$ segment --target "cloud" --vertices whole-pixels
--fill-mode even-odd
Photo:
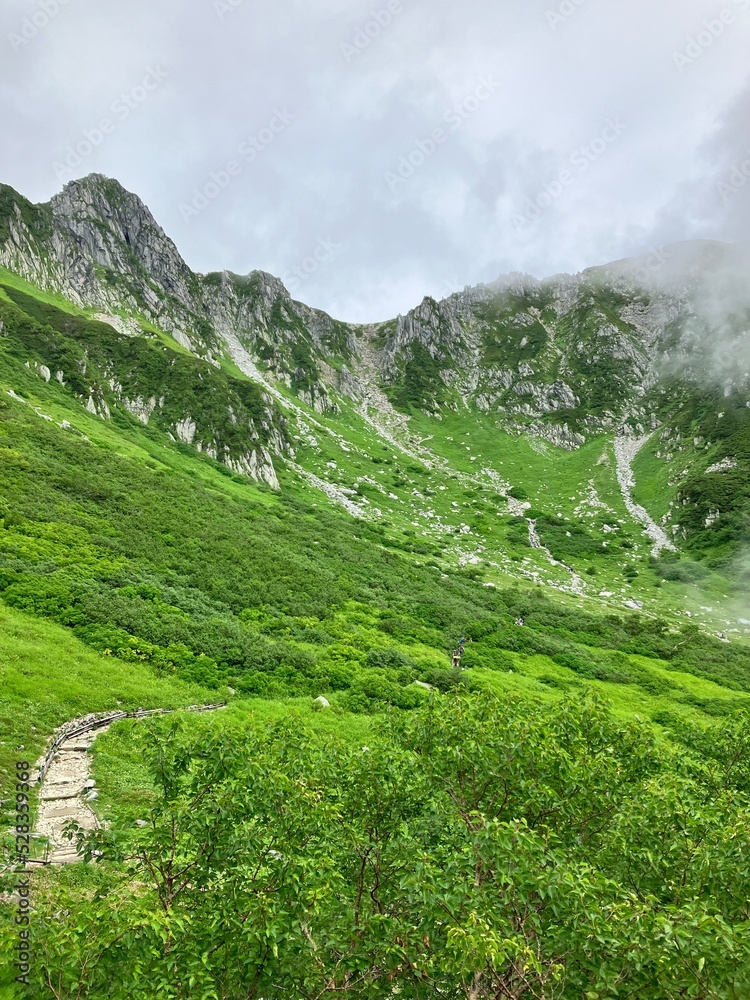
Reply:
[[[342,249],[305,281],[298,294],[344,319],[368,321],[403,313],[424,297],[521,269],[542,276],[646,251],[654,244],[688,238],[742,239],[750,219],[750,181],[725,201],[718,186],[750,148],[746,57],[750,17],[741,0],[636,0],[624,6],[611,0],[587,0],[582,4],[537,0],[515,5],[475,0],[464,6],[441,0],[259,0],[108,0],[7,0],[0,11],[0,93],[5,115],[0,177],[35,200],[46,200],[60,187],[53,164],[100,123],[154,66],[163,69],[164,80],[87,156],[81,174],[96,170],[116,177],[143,197],[193,267],[200,270],[261,268],[283,276],[326,240]],[[293,122],[243,168],[199,216],[186,219],[181,206],[238,156],[239,145],[266,127],[278,110],[295,116]],[[573,166],[574,178],[529,227],[514,226],[514,218]],[[583,170],[570,159],[598,141],[611,118],[626,121],[627,129]],[[734,17],[684,68],[674,62],[726,7]],[[447,135],[403,183],[389,185],[387,178],[406,157],[417,161],[438,128]],[[45,7],[57,12],[20,46],[11,43],[27,19],[43,24]],[[494,82],[483,100],[476,89],[489,78]]]

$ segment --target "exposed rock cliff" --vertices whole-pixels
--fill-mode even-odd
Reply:
[[[436,416],[468,407],[493,416],[498,426],[516,434],[530,434],[567,450],[579,448],[593,436],[619,430],[642,438],[669,421],[697,395],[710,389],[737,403],[750,384],[750,308],[746,261],[735,249],[708,242],[668,248],[641,261],[626,261],[544,280],[513,273],[493,283],[466,289],[439,302],[429,297],[406,315],[364,328],[340,322],[293,299],[280,280],[257,269],[244,277],[226,271],[203,275],[193,273],[140,199],[101,174],[70,183],[46,205],[35,206],[8,187],[0,187],[0,264],[46,290],[59,293],[132,340],[161,330],[201,361],[217,369],[221,358],[243,355],[241,369],[265,389],[261,408],[247,425],[247,449],[225,449],[221,441],[210,439],[216,418],[206,424],[191,407],[175,414],[164,386],[144,384],[132,374],[104,370],[105,381],[123,383],[120,393],[93,384],[81,390],[84,404],[102,416],[117,403],[144,423],[170,412],[170,434],[220,457],[231,468],[276,483],[271,457],[288,449],[272,396],[280,387],[317,412],[337,412],[342,397],[351,399],[388,440],[406,434],[404,419],[417,409]],[[235,427],[241,403],[225,403],[225,421]],[[38,356],[34,363],[56,372],[54,359]]]

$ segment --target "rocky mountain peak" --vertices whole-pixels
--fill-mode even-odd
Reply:
[[[138,195],[129,191],[117,180],[98,173],[93,173],[82,178],[71,181],[65,184],[62,190],[51,198],[50,203],[57,217],[73,219],[87,217],[92,221],[111,220],[117,218],[121,221],[140,218],[147,219],[154,228],[159,228],[148,208]]]
[[[259,269],[242,276],[226,271],[194,275],[141,199],[112,178],[94,174],[70,183],[45,206],[34,206],[5,188],[0,199],[0,264],[85,306],[96,307],[115,321],[123,312],[147,319],[197,355],[210,360],[222,352],[246,352],[259,376],[282,382],[315,410],[337,409],[334,394],[349,395],[352,387],[376,381],[405,414],[417,408],[431,414],[472,405],[495,414],[502,425],[574,447],[633,415],[644,424],[643,401],[665,371],[694,379],[715,366],[705,344],[726,344],[729,325],[733,345],[742,334],[746,308],[738,289],[746,288],[747,264],[734,247],[705,241],[666,247],[647,256],[541,280],[517,271],[438,300],[428,296],[410,312],[389,322],[362,328],[338,321],[293,299],[281,279]]]
[[[127,190],[117,181],[98,174],[92,174],[85,178],[68,183],[60,193],[52,198],[50,203],[57,226],[70,235],[82,254],[94,265],[108,269],[123,277],[146,277],[142,289],[147,302],[150,297],[146,291],[149,281],[154,281],[189,309],[193,289],[193,276],[173,242],[164,232],[140,198]],[[146,275],[134,274],[141,267]]]

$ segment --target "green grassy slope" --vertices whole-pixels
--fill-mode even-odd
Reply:
[[[95,651],[150,665],[158,672],[213,687],[232,686],[242,693],[284,696],[340,691],[350,707],[417,704],[421,695],[409,683],[441,676],[458,633],[474,633],[477,655],[492,663],[491,632],[507,627],[522,609],[534,629],[534,608],[541,608],[564,645],[580,633],[599,637],[580,645],[626,650],[639,628],[607,615],[617,603],[652,588],[648,607],[655,615],[670,611],[670,589],[656,589],[657,571],[648,564],[646,540],[629,519],[616,484],[611,451],[605,438],[573,453],[502,433],[486,415],[465,410],[438,422],[415,416],[411,430],[425,439],[424,458],[411,459],[386,442],[343,400],[339,415],[314,416],[314,436],[291,432],[298,463],[321,478],[344,487],[371,517],[356,522],[283,469],[279,496],[186,447],[169,441],[158,421],[145,427],[117,410],[107,422],[87,411],[68,387],[46,382],[23,363],[29,351],[69,350],[79,334],[114,365],[127,340],[105,326],[68,328],[58,308],[7,285],[9,317],[18,327],[1,345],[0,456],[4,474],[0,508],[0,588],[6,604],[65,624]],[[713,643],[717,665],[704,668],[690,647],[711,642],[705,637],[679,641],[680,657],[715,679],[742,688],[743,647]],[[552,566],[546,552],[529,548],[526,522],[508,515],[502,483],[529,503],[543,542],[563,565]],[[536,594],[508,590],[518,580],[569,588],[554,606]],[[571,593],[568,565],[582,576],[589,600]],[[152,348],[132,344],[136,370]],[[653,654],[670,658],[667,637]],[[667,626],[656,624],[654,632],[669,637]]]
[[[13,842],[7,832],[15,821],[11,805],[15,798],[13,779],[17,761],[35,762],[41,754],[52,732],[63,723],[93,712],[132,710],[142,707],[176,708],[198,704],[206,704],[216,699],[216,692],[168,676],[158,677],[147,664],[98,655],[57,624],[21,613],[0,604],[0,803],[0,853],[5,860]],[[11,987],[14,976],[3,955],[0,959],[0,999],[11,1000],[19,994]],[[14,918],[12,908],[3,902],[0,906],[0,922]],[[12,887],[13,880],[0,875],[0,891]]]
[[[409,551],[379,523],[356,522],[298,489],[278,495],[235,477],[210,461],[196,462],[179,451],[152,449],[161,461],[149,457],[149,434],[138,430],[120,442],[113,427],[86,413],[86,424],[101,427],[100,438],[87,440],[40,417],[30,406],[8,398],[0,428],[4,478],[0,576],[5,604],[64,624],[93,649],[216,690],[230,685],[241,693],[285,696],[339,691],[344,706],[366,712],[387,704],[417,705],[423,694],[409,686],[415,679],[451,685],[447,655],[460,632],[477,640],[472,651],[476,667],[503,670],[516,666],[502,650],[556,656],[569,652],[587,661],[589,648],[652,653],[739,689],[749,686],[743,673],[747,655],[741,645],[725,645],[698,633],[671,639],[667,626],[588,613],[580,607],[551,603],[539,592],[487,588],[462,569],[443,573],[440,564]],[[511,624],[520,612],[526,614],[529,628],[515,633]]]
[[[63,723],[91,712],[133,710],[142,707],[176,707],[207,703],[216,698],[216,692],[166,676],[159,677],[143,662],[126,662],[110,656],[100,656],[82,643],[68,630],[54,623],[0,605],[0,731],[3,737],[0,743],[0,795],[7,805],[0,814],[0,822],[4,828],[10,819],[9,809],[10,777],[18,760],[37,761],[51,732]]]
[[[23,303],[30,342],[11,336],[0,344],[0,459],[3,475],[0,497],[0,590],[7,606],[51,620],[126,672],[128,663],[144,675],[269,698],[329,695],[345,709],[369,713],[389,704],[413,707],[425,696],[413,680],[453,687],[448,654],[462,632],[476,640],[471,652],[474,683],[526,686],[537,694],[587,683],[606,684],[614,704],[663,718],[671,698],[677,716],[695,711],[707,717],[725,711],[735,696],[680,683],[660,685],[665,662],[741,692],[750,687],[745,648],[635,617],[615,617],[600,591],[611,587],[616,602],[654,585],[645,542],[629,520],[617,487],[609,443],[603,438],[572,454],[501,432],[486,415],[465,411],[436,422],[415,416],[411,430],[424,439],[426,461],[409,458],[386,442],[343,400],[339,415],[315,415],[315,440],[296,435],[297,461],[322,478],[348,488],[364,509],[377,508],[379,516],[356,522],[283,468],[281,494],[255,484],[186,446],[172,444],[158,424],[146,427],[124,415],[106,422],[85,409],[66,387],[44,381],[23,363],[28,351],[50,349],[43,336],[62,336],[61,330],[33,323],[46,317],[60,327],[60,302],[29,303],[30,288],[6,287],[7,302]],[[526,522],[508,515],[498,482],[529,502],[543,541],[556,557],[582,574],[590,598],[527,589],[534,582],[565,586],[570,573],[529,546]],[[669,612],[672,582],[652,599],[652,613]],[[528,629],[515,633],[511,622],[525,613]],[[616,668],[601,649],[626,657]],[[48,732],[54,717],[44,715],[36,729]],[[653,656],[652,672],[632,656]],[[649,683],[658,702],[642,701]],[[552,662],[570,654],[574,665]],[[637,560],[638,578],[626,572]]]
[[[571,592],[571,568],[579,576],[580,588],[592,608],[621,610],[626,601],[640,600],[650,612],[675,618],[676,608],[715,630],[737,627],[731,599],[731,575],[721,563],[703,568],[699,587],[682,581],[684,566],[676,573],[667,573],[650,559],[653,542],[627,511],[618,483],[611,435],[594,438],[578,451],[564,451],[534,437],[509,435],[493,416],[465,407],[456,412],[445,411],[440,422],[416,411],[409,422],[412,433],[422,442],[412,457],[383,441],[347,400],[339,399],[340,415],[317,416],[314,440],[295,439],[299,462],[324,481],[345,489],[392,533],[397,533],[403,546],[449,569],[459,567],[501,587],[516,579]],[[548,554],[529,547],[528,525],[509,514],[504,489],[528,504],[527,516],[536,517],[541,540],[561,566],[551,564]],[[638,495],[650,510],[649,498]]]
[[[138,336],[128,336],[113,329],[109,324],[59,308],[11,285],[0,284],[0,321],[3,325],[5,365],[12,369],[23,365],[51,380],[47,396],[64,403],[73,398],[99,413],[112,413],[115,421],[126,428],[146,406],[150,423],[175,437],[178,425],[188,420],[192,425],[191,444],[235,462],[258,444],[266,444],[272,429],[281,441],[285,435],[283,421],[257,385],[234,377],[195,357],[147,328]]]
[[[436,421],[416,414],[410,428],[423,444],[411,457],[379,435],[350,402],[339,400],[339,412],[296,418],[281,402],[276,411],[287,427],[300,467],[348,493],[368,516],[356,520],[280,462],[281,492],[255,483],[167,435],[169,420],[142,424],[113,405],[109,421],[85,409],[83,393],[42,378],[27,364],[70,350],[68,372],[87,359],[98,376],[128,360],[135,379],[150,378],[168,356],[170,366],[209,369],[145,330],[143,338],[127,339],[60,302],[0,276],[7,330],[0,343],[0,793],[5,802],[17,753],[36,757],[55,726],[79,714],[119,707],[175,707],[229,697],[227,716],[239,725],[286,719],[365,742],[374,715],[420,707],[430,697],[424,683],[450,695],[478,688],[549,703],[596,691],[622,719],[652,722],[662,741],[677,740],[688,726],[708,727],[746,707],[750,698],[750,648],[742,641],[723,642],[674,614],[698,603],[711,588],[723,599],[721,575],[662,583],[665,567],[649,561],[649,541],[630,519],[617,486],[611,441],[601,436],[577,452],[563,452],[534,439],[509,436],[487,414],[465,409]],[[138,725],[115,726],[97,745],[96,766],[105,816],[129,828],[148,804],[150,783],[141,757]],[[544,551],[530,548],[527,519],[510,513],[503,491],[530,505],[543,543],[563,565],[552,565]],[[252,403],[256,389],[228,364],[216,372],[214,409],[226,387]],[[450,652],[461,634],[472,639],[459,674],[450,668]],[[626,613],[622,602],[637,596],[647,602],[643,615]],[[649,476],[659,460],[646,448],[637,467]],[[568,566],[585,580],[585,595],[574,594]],[[313,699],[323,693],[333,705],[329,712],[314,712]],[[187,719],[186,731],[202,732],[212,720]],[[638,496],[658,515],[658,496]]]

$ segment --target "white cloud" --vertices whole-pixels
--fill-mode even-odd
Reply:
[[[163,65],[169,78],[88,157],[81,172],[104,171],[140,194],[197,270],[262,268],[281,275],[295,267],[321,239],[332,240],[343,249],[310,277],[298,294],[343,318],[362,321],[386,318],[451,285],[490,280],[505,270],[526,270],[541,276],[642,252],[656,243],[700,236],[745,239],[750,218],[750,184],[740,185],[728,204],[717,187],[750,148],[746,56],[750,30],[750,5],[741,0],[586,1],[553,30],[546,13],[560,6],[552,0],[527,0],[517,5],[478,0],[462,6],[446,0],[402,0],[400,12],[377,32],[367,25],[388,0],[244,0],[220,18],[211,0],[68,0],[43,29],[17,50],[7,38],[41,7],[41,0],[7,0],[0,11],[0,95],[5,113],[0,178],[35,200],[45,200],[59,187],[52,165],[64,148],[97,123],[120,94],[135,86],[151,64]],[[179,205],[231,159],[241,140],[262,128],[280,106],[296,119],[199,217],[186,222]],[[527,198],[535,198],[569,163],[572,152],[596,139],[610,117],[626,120],[629,129],[545,210],[529,232],[518,232],[510,220]],[[390,190],[383,175],[444,122],[445,111],[461,106],[488,74],[501,85],[470,114],[407,183]],[[726,8],[733,20],[687,67],[677,68],[674,58]],[[340,48],[361,30],[370,30],[373,40],[348,61]]]

